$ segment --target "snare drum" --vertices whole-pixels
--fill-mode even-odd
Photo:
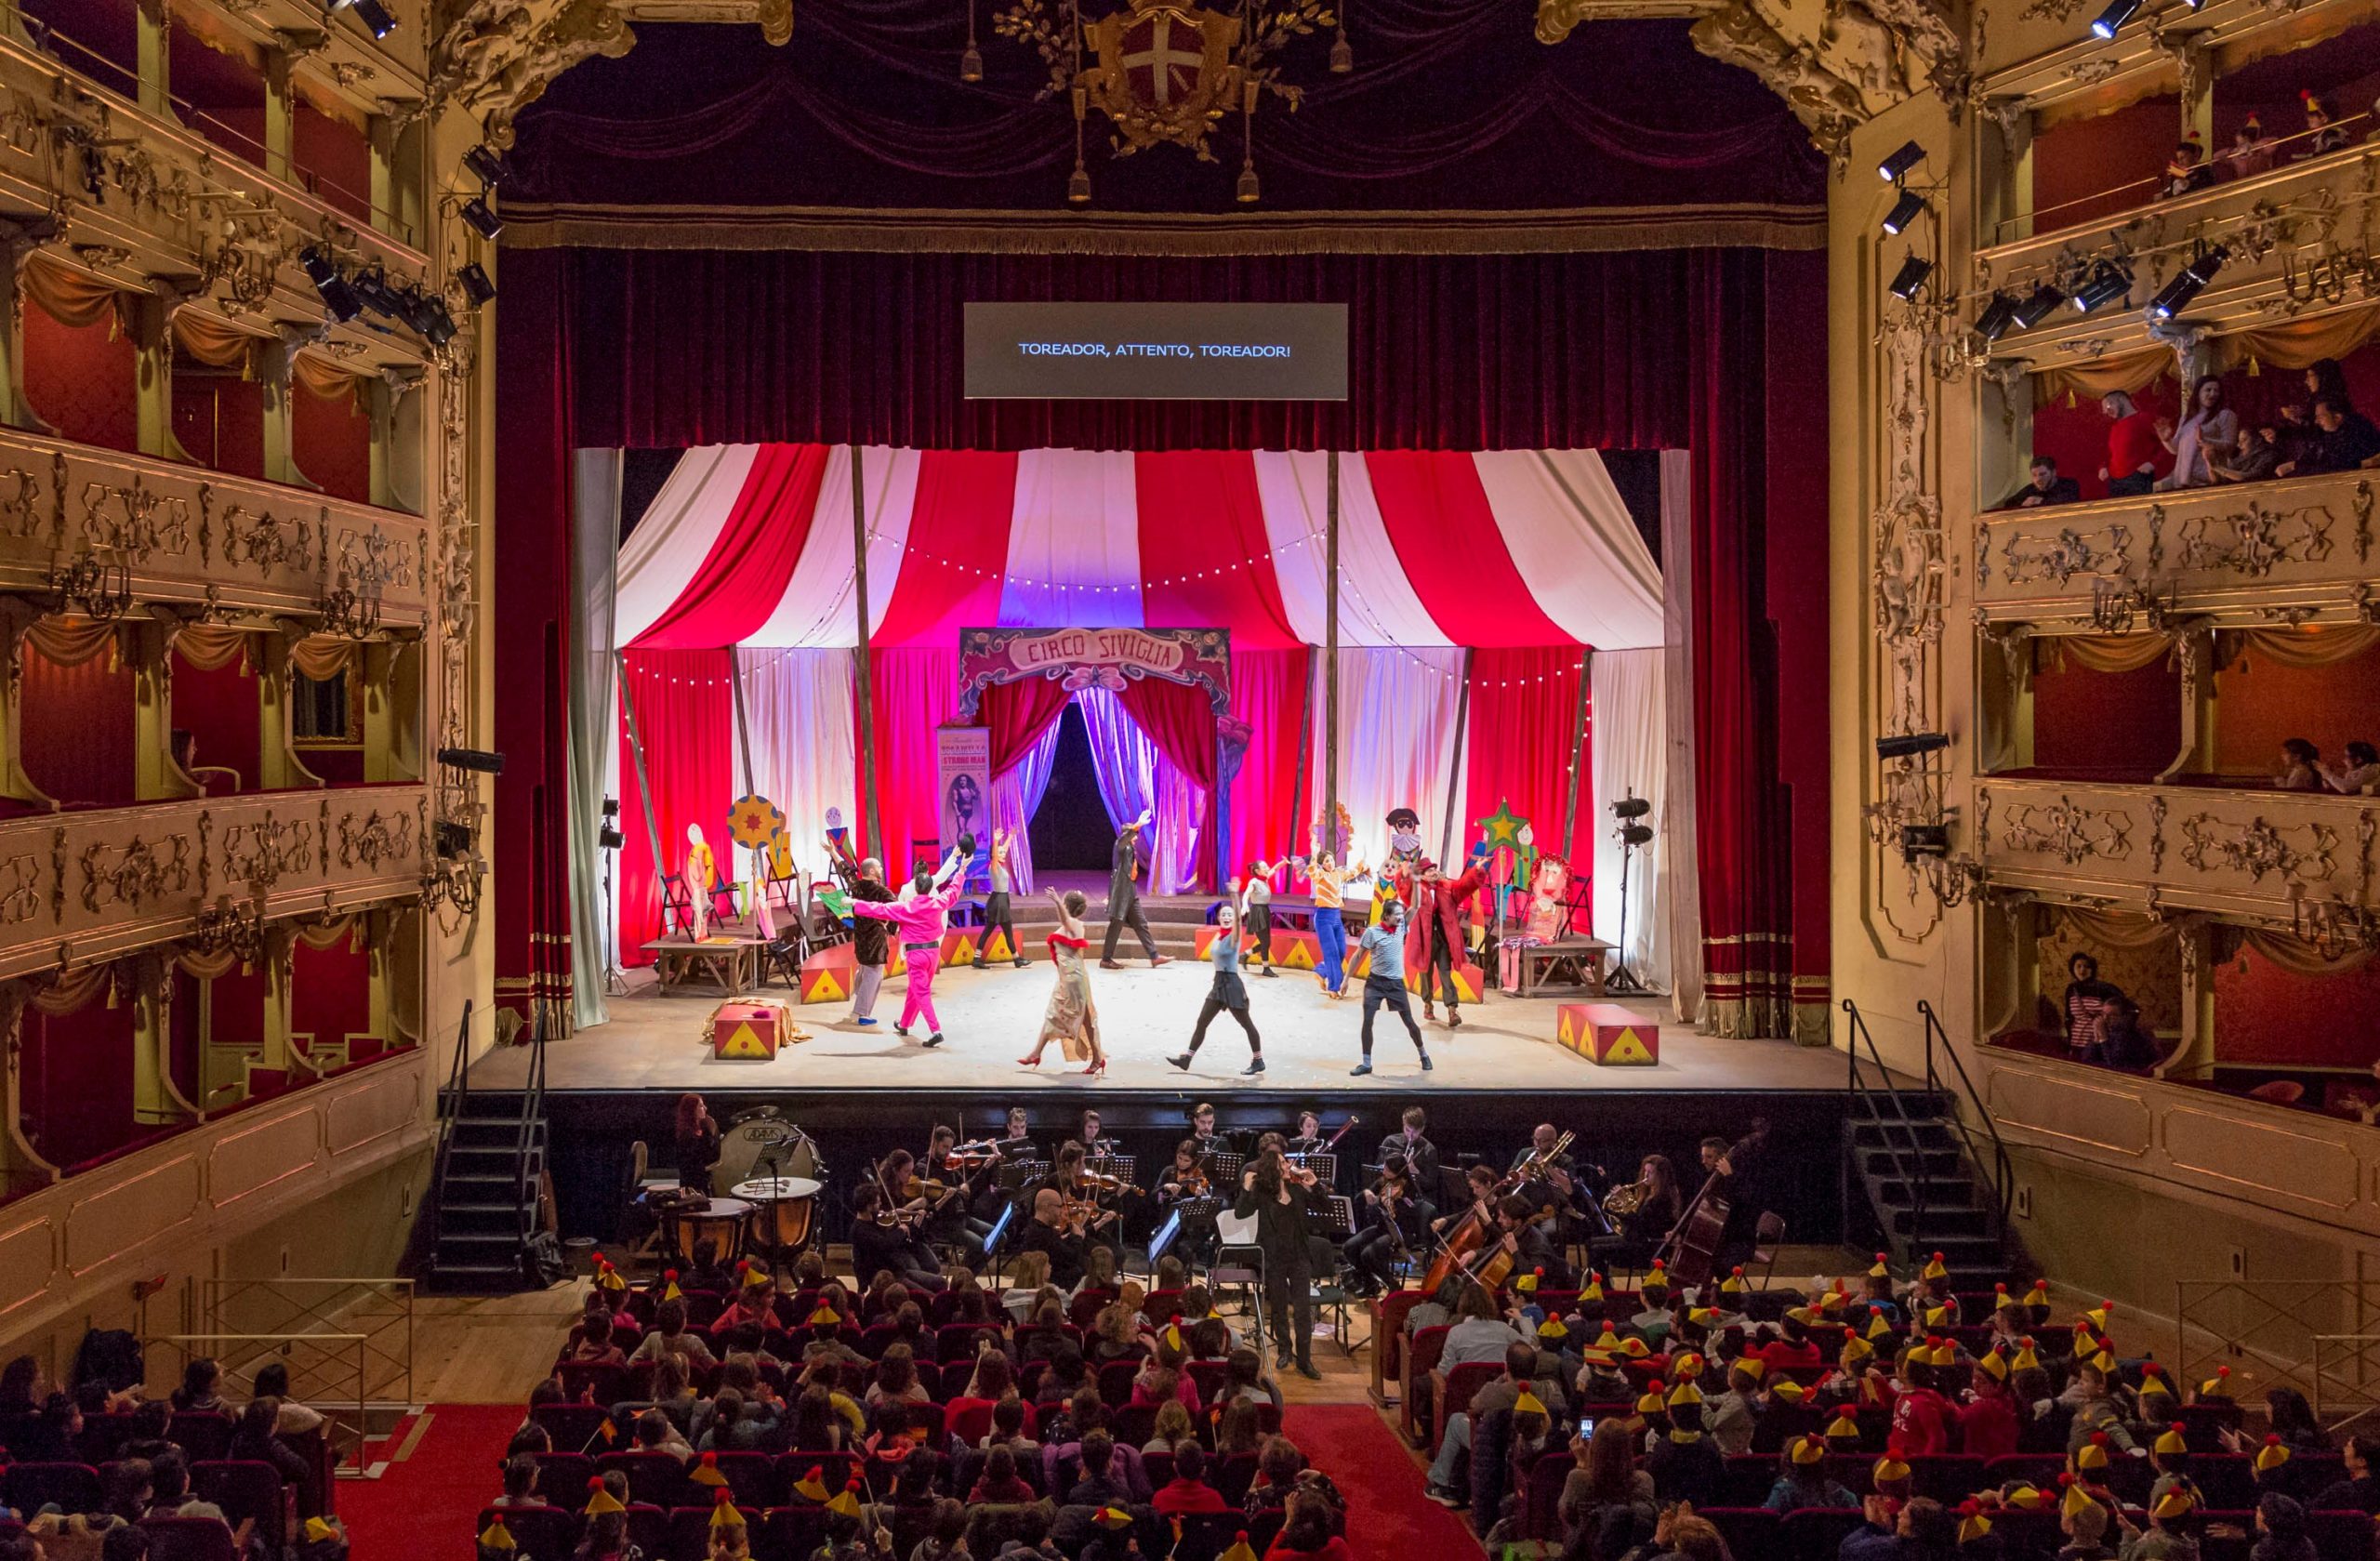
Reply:
[[[813,1228],[815,1199],[824,1184],[813,1178],[791,1176],[739,1183],[734,1189],[734,1196],[753,1205],[748,1232],[750,1249],[779,1255],[799,1251],[808,1244]]]
[[[677,1212],[667,1217],[666,1240],[671,1251],[683,1262],[692,1264],[698,1250],[707,1242],[718,1263],[726,1263],[743,1254],[745,1224],[754,1211],[751,1203],[733,1197],[712,1197],[706,1208]]]

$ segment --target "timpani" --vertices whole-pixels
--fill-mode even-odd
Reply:
[[[742,1198],[715,1197],[707,1199],[705,1207],[673,1212],[666,1216],[666,1245],[681,1262],[692,1263],[704,1242],[711,1243],[716,1262],[725,1264],[743,1255],[746,1227],[754,1211],[754,1206]]]

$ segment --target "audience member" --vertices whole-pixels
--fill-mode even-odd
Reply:
[[[2317,397],[2311,406],[2317,433],[2300,455],[2276,465],[2275,474],[2281,477],[2343,472],[2372,464],[2380,455],[2380,430],[2336,391]]]
[[[2110,391],[2101,399],[2101,410],[2110,424],[2106,461],[2099,472],[2110,496],[2137,496],[2150,492],[2165,456],[2154,417],[2138,407],[2127,391]]]
[[[2162,489],[2177,489],[2209,485],[2216,480],[2210,461],[2237,448],[2240,424],[2237,414],[2225,404],[2225,385],[2220,377],[2210,374],[2194,382],[2188,396],[2189,410],[2177,428],[2161,419],[2157,425],[2161,442],[2173,456],[2172,470],[2155,485]]]

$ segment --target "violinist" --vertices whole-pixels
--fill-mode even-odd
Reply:
[[[945,1195],[932,1199],[920,1229],[927,1239],[939,1245],[958,1247],[970,1266],[985,1255],[984,1244],[993,1227],[972,1212],[978,1180],[991,1162],[989,1151],[959,1154],[955,1129],[945,1125],[933,1128],[925,1162],[927,1182],[943,1184]]]
[[[1070,1291],[1083,1277],[1088,1239],[1069,1218],[1067,1201],[1055,1187],[1045,1185],[1034,1194],[1033,1211],[1023,1237],[1023,1251],[1046,1255],[1049,1283]]]
[[[1354,1272],[1353,1290],[1358,1296],[1369,1296],[1395,1287],[1394,1265],[1398,1257],[1425,1247],[1430,1210],[1417,1196],[1405,1158],[1393,1154],[1382,1163],[1381,1177],[1363,1195],[1357,1230],[1344,1244],[1342,1252]]]
[[[918,1237],[913,1225],[918,1216],[888,1204],[882,1186],[874,1182],[861,1184],[854,1197],[851,1239],[854,1273],[871,1276],[889,1271],[909,1287],[937,1293],[948,1285],[932,1252]],[[906,1160],[906,1152],[896,1152]]]
[[[1423,1197],[1435,1199],[1442,1195],[1441,1169],[1438,1149],[1425,1135],[1426,1115],[1422,1108],[1417,1105],[1404,1110],[1399,1131],[1382,1141],[1376,1158],[1383,1164],[1391,1153],[1402,1155],[1408,1162],[1417,1190]]]
[[[1264,1154],[1244,1170],[1235,1212],[1239,1218],[1256,1220],[1256,1243],[1263,1253],[1265,1303],[1274,1335],[1276,1369],[1288,1369],[1293,1354],[1297,1371],[1311,1380],[1320,1380],[1310,1356],[1313,1324],[1313,1262],[1308,1233],[1308,1208],[1315,1183],[1313,1173],[1287,1165],[1277,1152]]]
[[[1117,1178],[1089,1171],[1084,1146],[1071,1140],[1060,1145],[1052,1171],[1041,1184],[1061,1194],[1069,1224],[1082,1233],[1094,1244],[1108,1244],[1118,1237],[1119,1210],[1101,1205],[1101,1199],[1119,1192],[1122,1184]]]
[[[1169,1206],[1175,1203],[1213,1196],[1213,1189],[1196,1140],[1186,1138],[1178,1144],[1171,1162],[1159,1175],[1156,1195],[1160,1205]]]

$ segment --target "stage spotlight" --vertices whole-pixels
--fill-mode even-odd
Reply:
[[[433,827],[433,849],[438,856],[451,860],[469,857],[473,852],[473,833],[468,826],[447,820],[438,820]]]
[[[2119,301],[2129,293],[2133,279],[2129,272],[2109,260],[2100,260],[2093,267],[2086,281],[2077,288],[2071,301],[2077,312],[2085,314],[2111,303]]]
[[[1919,757],[1946,748],[1951,741],[1948,735],[1940,733],[1913,733],[1881,736],[1875,739],[1875,750],[1880,761]]]
[[[2090,26],[2092,33],[2102,40],[2111,40],[2117,33],[2140,9],[2143,0],[2111,0],[2110,4]]]
[[[1931,262],[1912,253],[1906,258],[1891,282],[1889,289],[1892,295],[1905,301],[1912,300],[1933,268]]]
[[[2014,326],[2018,301],[2004,292],[1995,291],[1975,324],[1975,327],[1987,342],[1996,342]]]
[[[446,747],[437,750],[436,757],[439,762],[449,767],[494,775],[501,775],[505,765],[505,756],[500,752],[456,747]]]
[[[362,304],[355,292],[328,252],[313,246],[301,253],[301,263],[326,309],[335,320],[344,322],[353,319],[361,311]]]
[[[606,851],[616,851],[622,849],[625,843],[625,836],[618,828],[607,824],[599,830],[599,849]]]
[[[1913,861],[1921,857],[1947,857],[1950,851],[1947,827],[1940,825],[1903,825],[1900,833],[1900,847],[1905,861]]]
[[[2030,329],[2039,324],[2066,301],[2066,296],[2054,286],[2043,282],[2015,311],[2015,322],[2019,328]]]
[[[2170,281],[2152,299],[2148,311],[2151,319],[2169,320],[2192,301],[2215,277],[2228,258],[2228,249],[2220,245],[2202,253]]]
[[[366,308],[392,319],[403,319],[406,311],[406,302],[402,293],[389,284],[384,267],[376,266],[352,275],[350,280],[355,295]]]
[[[1609,804],[1610,810],[1616,818],[1626,820],[1641,818],[1648,815],[1653,808],[1650,799],[1629,797]]]
[[[380,0],[332,0],[326,9],[333,15],[343,9],[351,10],[376,39],[385,38],[396,26],[396,18]]]
[[[1654,832],[1649,827],[1634,824],[1627,824],[1620,827],[1617,832],[1618,840],[1625,846],[1641,846],[1650,843],[1654,838]]]
[[[477,177],[485,187],[492,188],[501,183],[510,171],[499,152],[483,144],[473,146],[464,156],[465,166]]]
[[[1920,143],[1913,139],[1893,152],[1879,165],[1880,177],[1884,181],[1890,182],[1899,179],[1925,157],[1926,153]]]
[[[1882,221],[1882,231],[1888,235],[1898,235],[1926,209],[1923,199],[1913,192],[1903,190],[1898,199]]]
[[[487,203],[484,194],[473,198],[461,205],[458,216],[483,239],[494,240],[503,229],[502,219]]]
[[[462,266],[456,272],[456,279],[462,287],[470,307],[477,308],[494,299],[496,295],[496,289],[481,263],[474,261]]]

